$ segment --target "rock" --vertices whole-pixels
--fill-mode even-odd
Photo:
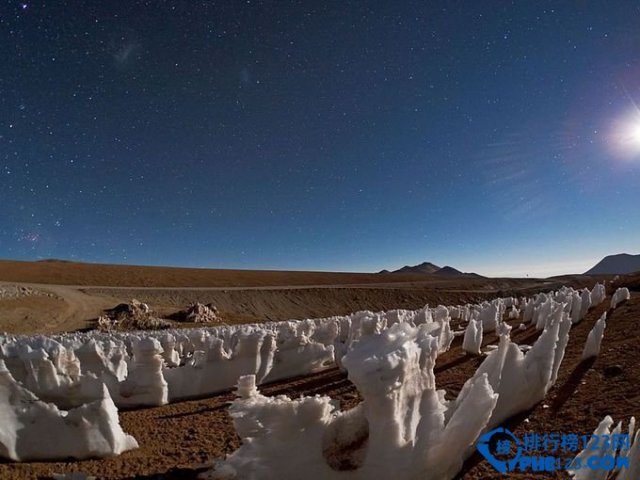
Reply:
[[[11,284],[0,284],[0,299],[15,299],[25,297],[34,296],[57,297],[54,294],[40,290],[35,289],[30,287],[22,286]]]
[[[200,323],[210,323],[219,321],[217,308],[212,304],[204,304],[196,302],[188,308],[185,318],[187,322]]]
[[[108,316],[104,315],[101,316],[97,318],[97,325],[99,330],[108,331],[112,330],[115,324],[114,323]]]
[[[169,318],[180,322],[201,323],[217,323],[221,321],[217,308],[212,304],[204,304],[197,302],[192,304],[185,310],[181,310],[169,316]]]
[[[117,330],[145,330],[171,328],[171,322],[157,317],[148,305],[137,300],[133,299],[130,303],[122,303],[111,309],[105,311],[105,315],[101,316],[97,319],[97,325],[100,330],[108,331]]]

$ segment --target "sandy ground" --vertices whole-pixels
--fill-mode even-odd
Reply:
[[[27,288],[32,294],[21,296],[0,296],[0,331],[17,334],[52,333],[92,328],[93,322],[105,309],[136,299],[148,304],[162,316],[169,316],[197,301],[216,305],[225,324],[320,317],[345,314],[360,310],[386,310],[396,308],[418,308],[426,305],[466,303],[507,295],[524,295],[543,289],[548,290],[564,284],[576,286],[594,285],[596,278],[570,277],[559,279],[488,279],[472,277],[455,278],[414,275],[389,275],[307,272],[284,272],[209,270],[82,264],[59,262],[18,262],[0,261],[0,291]]]
[[[518,435],[528,432],[590,433],[607,413],[617,420],[628,419],[632,414],[640,418],[640,392],[636,383],[640,373],[640,330],[636,327],[640,316],[640,293],[634,292],[631,300],[610,313],[600,356],[595,361],[581,362],[580,355],[589,330],[606,307],[602,306],[590,312],[585,320],[571,330],[571,337],[557,382],[543,403],[506,423]],[[121,422],[124,429],[138,439],[141,448],[111,459],[52,463],[0,464],[0,478],[45,478],[53,473],[79,471],[110,479],[123,478],[194,478],[202,465],[231,452],[240,445],[226,408],[233,395],[229,393],[205,399],[182,402],[155,408],[121,412]],[[339,400],[343,408],[350,408],[359,402],[358,392],[345,376],[335,369],[318,374],[261,388],[266,395],[285,394],[291,396],[325,394]],[[451,350],[438,358],[435,371],[438,387],[446,390],[448,398],[454,397],[482,360],[465,354],[461,351],[459,337]],[[477,479],[497,478],[495,471],[477,454],[465,463],[460,479]],[[539,334],[530,326],[526,331],[514,331],[513,338],[518,343],[533,343]],[[532,475],[511,475],[504,478],[569,478],[565,473]],[[622,365],[622,372],[614,377],[608,373],[608,367]],[[495,343],[498,339],[493,335],[487,335],[483,344]],[[511,321],[516,326],[520,321]]]
[[[371,273],[303,272],[299,271],[239,270],[182,268],[93,264],[58,261],[25,262],[5,260],[0,260],[0,280],[24,283],[40,283],[60,285],[140,287],[213,287],[227,288],[234,287],[255,287],[291,285],[339,285],[425,281],[425,276],[417,274],[402,274],[380,275]],[[459,277],[442,277],[434,276],[432,280],[438,283],[447,282],[456,283]],[[481,283],[482,277],[474,279]]]
[[[56,285],[48,285],[44,286],[28,284],[5,283],[0,277],[0,290],[17,285],[30,289],[35,294],[22,296],[15,298],[4,298],[0,296],[0,332],[33,334],[31,333],[54,333],[75,330],[85,328],[90,324],[90,320],[98,317],[104,309],[113,307],[120,302],[118,298],[107,295],[94,295],[72,287]]]
[[[434,281],[370,285],[363,287],[329,285],[298,288],[281,288],[293,283],[288,281],[277,288],[230,289],[208,288],[128,288],[46,285],[29,286],[44,293],[0,300],[0,329],[30,332],[70,330],[87,323],[82,319],[127,297],[133,296],[167,311],[193,300],[214,301],[225,309],[250,318],[299,318],[351,312],[363,308],[378,310],[400,307],[417,308],[426,303],[464,303],[511,293],[529,294],[536,290],[554,288],[562,284],[593,286],[593,278],[573,277],[546,282],[527,280],[491,280],[478,283],[476,279],[463,279],[455,283]],[[509,427],[518,435],[528,432],[590,433],[607,413],[613,415],[615,420],[627,420],[632,414],[640,418],[640,391],[637,386],[640,370],[640,329],[636,328],[640,317],[639,277],[621,279],[619,284],[633,286],[632,300],[610,313],[600,356],[594,362],[580,362],[580,354],[589,331],[606,306],[602,306],[590,312],[582,323],[574,327],[558,380],[545,402],[508,422]],[[138,438],[141,448],[111,459],[74,462],[0,463],[0,478],[48,478],[54,473],[78,471],[109,479],[124,478],[162,479],[167,478],[194,478],[202,465],[233,451],[240,445],[226,408],[234,394],[226,393],[209,398],[177,403],[161,407],[121,412],[120,417],[124,430]],[[322,373],[263,387],[261,391],[268,395],[285,394],[294,397],[301,395],[326,394],[338,400],[343,408],[352,408],[361,398],[345,375],[334,369]],[[463,354],[458,337],[451,350],[437,359],[436,374],[438,387],[446,390],[449,398],[455,396],[480,363],[481,359]],[[499,478],[495,471],[476,454],[468,460],[458,479],[474,479]],[[513,330],[513,339],[519,343],[533,343],[539,334],[530,327],[524,331]],[[512,475],[505,478],[568,478],[563,472],[555,475]],[[621,366],[621,373],[612,377],[608,367]],[[497,342],[496,336],[486,335],[484,345]]]
[[[347,314],[360,310],[378,311],[399,308],[416,309],[426,305],[473,303],[503,295],[524,295],[536,291],[557,287],[561,284],[542,281],[516,280],[488,282],[481,286],[461,279],[457,284],[424,282],[351,286],[331,285],[307,287],[303,286],[284,286],[222,289],[218,288],[89,287],[37,284],[3,284],[12,287],[27,287],[38,294],[14,298],[0,298],[0,331],[18,334],[54,333],[92,328],[95,320],[104,310],[135,299],[146,303],[162,317],[167,317],[195,302],[214,304],[221,313],[221,320],[228,324],[322,317]],[[596,280],[574,281],[573,285],[592,285]],[[194,326],[177,324],[175,326]]]

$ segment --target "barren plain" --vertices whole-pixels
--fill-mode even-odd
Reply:
[[[454,305],[506,296],[530,295],[565,285],[579,288],[612,278],[576,276],[546,279],[432,278],[419,275],[388,275],[310,272],[276,272],[180,269],[149,267],[108,266],[59,262],[0,262],[0,331],[25,334],[50,333],[93,328],[93,320],[105,309],[136,298],[166,316],[195,301],[217,305],[224,323],[237,323],[309,318],[345,314],[360,310],[416,309],[426,305]],[[601,353],[595,360],[581,361],[582,347],[593,324],[608,307],[608,301],[589,312],[584,320],[573,328],[557,382],[543,403],[507,422],[516,435],[529,431],[591,433],[605,415],[612,415],[616,421],[640,415],[640,393],[636,385],[640,374],[640,328],[640,274],[617,278],[615,285],[630,287],[632,299],[609,313]],[[0,463],[0,479],[49,478],[55,473],[82,472],[101,478],[193,478],[210,462],[234,451],[240,444],[226,407],[235,396],[229,392],[206,398],[180,402],[159,407],[121,411],[120,420],[124,430],[139,440],[140,448],[109,459],[61,462]],[[338,400],[343,408],[355,406],[361,397],[343,372],[334,369],[264,386],[259,390],[267,395],[285,394],[291,396],[323,394]],[[453,398],[479,365],[482,358],[466,355],[461,348],[461,337],[456,338],[450,350],[438,357],[435,370],[437,385]],[[468,459],[458,479],[492,479],[498,474],[477,454]],[[513,329],[514,342],[531,345],[540,333],[530,326],[523,330]],[[569,478],[563,473],[514,475],[508,478]],[[486,334],[482,345],[497,343],[496,334]],[[507,321],[517,327],[521,319]]]

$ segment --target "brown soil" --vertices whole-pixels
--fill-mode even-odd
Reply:
[[[93,264],[58,261],[27,262],[4,260],[0,260],[0,279],[13,282],[84,286],[159,287],[251,287],[301,285],[336,285],[407,282],[431,280],[437,283],[448,282],[455,282],[456,278],[445,279],[435,276],[431,277],[419,274],[404,274],[382,275],[370,273],[357,273],[249,270],[209,269]],[[482,278],[477,278],[475,282],[482,282]]]
[[[91,328],[95,327],[94,319],[103,314],[105,310],[135,299],[145,303],[162,318],[173,318],[187,306],[196,302],[215,305],[219,309],[221,321],[228,324],[322,317],[347,314],[361,310],[379,311],[399,308],[416,309],[426,305],[473,303],[505,294],[522,295],[560,285],[549,285],[542,281],[537,282],[516,280],[509,280],[510,284],[486,282],[483,288],[461,288],[469,285],[425,284],[372,285],[365,287],[346,287],[340,286],[244,289],[138,288],[77,287],[53,285],[42,285],[37,287],[55,294],[56,301],[43,301],[38,297],[25,297],[15,300],[0,300],[0,331],[18,334],[51,333]],[[175,328],[199,326],[203,325],[174,321]],[[594,279],[582,280],[586,285],[593,285]]]
[[[591,433],[606,414],[612,415],[616,421],[626,419],[633,415],[640,419],[640,390],[636,384],[640,374],[640,330],[636,327],[640,314],[640,295],[633,291],[631,300],[609,314],[601,354],[595,361],[581,362],[580,355],[589,330],[605,308],[605,304],[590,312],[584,321],[573,328],[558,380],[545,401],[528,412],[506,422],[517,435],[527,432],[560,432],[586,434]],[[233,395],[228,393],[205,399],[183,402],[155,408],[121,412],[121,422],[124,429],[138,439],[141,448],[111,459],[48,463],[0,464],[0,478],[43,478],[54,473],[79,471],[105,478],[194,478],[202,464],[230,453],[238,447],[239,443],[226,408]],[[263,387],[261,391],[266,395],[286,394],[291,396],[325,394],[339,400],[343,408],[350,408],[359,402],[359,395],[345,375],[334,369],[319,374]],[[449,398],[455,396],[480,363],[480,358],[465,355],[460,348],[460,338],[457,338],[451,350],[437,359],[436,374],[438,387],[446,390]],[[497,473],[478,454],[467,461],[459,478],[476,480],[499,477]],[[539,334],[530,327],[524,331],[513,330],[515,342],[531,344]],[[508,478],[568,478],[566,473],[511,475]],[[622,373],[613,377],[605,374],[606,368],[615,365],[622,366]],[[496,337],[488,334],[483,343],[495,343]],[[519,319],[511,322],[515,326],[519,324]]]
[[[640,316],[640,295],[634,292],[630,301],[609,312],[600,355],[594,360],[581,361],[582,350],[588,334],[594,323],[608,307],[608,301],[588,314],[585,320],[571,329],[569,342],[557,381],[545,400],[530,411],[517,416],[505,423],[520,439],[525,432],[546,433],[556,432],[565,433],[591,434],[605,415],[611,415],[615,422],[623,420],[623,427],[627,427],[630,416],[640,417],[640,389],[636,380],[640,377],[640,351],[637,347],[640,337],[637,323]],[[499,477],[493,468],[477,454],[468,460],[459,478],[478,480]],[[508,478],[527,480],[533,478],[569,478],[565,471],[554,474],[546,473],[509,474]],[[606,367],[622,366],[622,374],[615,376],[605,374]]]
[[[567,284],[577,287],[593,285],[595,278],[573,277],[546,281],[526,279],[446,279],[426,277],[302,272],[263,272],[111,266],[50,262],[0,262],[0,281],[39,281],[38,288],[53,295],[0,300],[0,330],[18,333],[46,333],[83,328],[103,310],[135,298],[149,304],[156,311],[168,316],[193,302],[213,303],[221,310],[223,321],[230,323],[262,320],[317,317],[348,313],[363,309],[419,308],[426,303],[434,305],[473,302],[499,295],[522,295]],[[225,406],[234,396],[230,393],[207,399],[184,402],[151,409],[121,412],[123,428],[138,439],[142,448],[112,459],[64,463],[0,464],[0,478],[36,478],[62,472],[83,471],[104,478],[193,478],[199,464],[232,452],[239,444]],[[606,413],[613,413],[617,419],[640,414],[640,395],[631,380],[638,376],[635,330],[632,325],[640,307],[636,293],[632,301],[615,311],[608,322],[602,354],[593,365],[580,365],[579,356],[587,333],[600,312],[592,312],[583,323],[574,328],[559,380],[547,400],[551,408],[536,407],[525,425],[520,418],[513,420],[514,432],[562,430],[590,432]],[[317,375],[264,387],[264,394],[327,394],[339,400],[344,409],[358,404],[359,394],[342,373],[332,370]],[[462,354],[458,338],[453,348],[439,359],[436,371],[439,386],[454,396],[481,360]],[[462,478],[492,478],[494,471],[476,456],[467,462]],[[611,364],[623,364],[624,374],[607,381],[602,380],[603,370]],[[514,331],[514,340],[529,344],[538,335],[529,329],[524,332]],[[620,280],[621,285],[638,280],[627,277]],[[619,399],[614,405],[609,405],[608,398]],[[488,335],[484,343],[496,340]],[[133,284],[138,288],[122,288]]]
[[[597,278],[571,277],[548,279],[519,279],[447,278],[425,275],[386,275],[319,272],[284,272],[194,269],[86,264],[53,261],[41,262],[0,261],[0,283],[35,282],[22,284],[42,294],[45,298],[27,296],[16,299],[0,299],[0,331],[18,334],[55,333],[96,327],[94,321],[105,310],[136,299],[146,303],[164,318],[170,317],[195,302],[211,303],[219,309],[222,322],[230,324],[328,316],[346,314],[359,310],[386,310],[396,308],[418,308],[426,305],[465,303],[506,295],[527,295],[542,289],[549,290],[564,284],[576,286],[592,286]],[[179,327],[195,326],[188,324],[175,324]]]
[[[76,330],[88,326],[88,321],[101,315],[104,309],[111,308],[122,302],[115,298],[108,295],[94,295],[85,293],[75,288],[51,285],[44,288],[38,288],[39,292],[46,292],[53,296],[38,295],[21,297],[16,299],[0,299],[0,332],[6,332],[18,334],[53,333]]]

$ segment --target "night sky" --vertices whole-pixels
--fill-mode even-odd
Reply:
[[[640,252],[640,114],[634,102],[640,102],[640,10],[637,2],[510,2],[180,1],[3,1],[0,10],[0,258],[23,259],[61,258],[95,262],[207,267],[371,271],[427,261],[485,274],[538,275],[584,271],[606,254]]]

